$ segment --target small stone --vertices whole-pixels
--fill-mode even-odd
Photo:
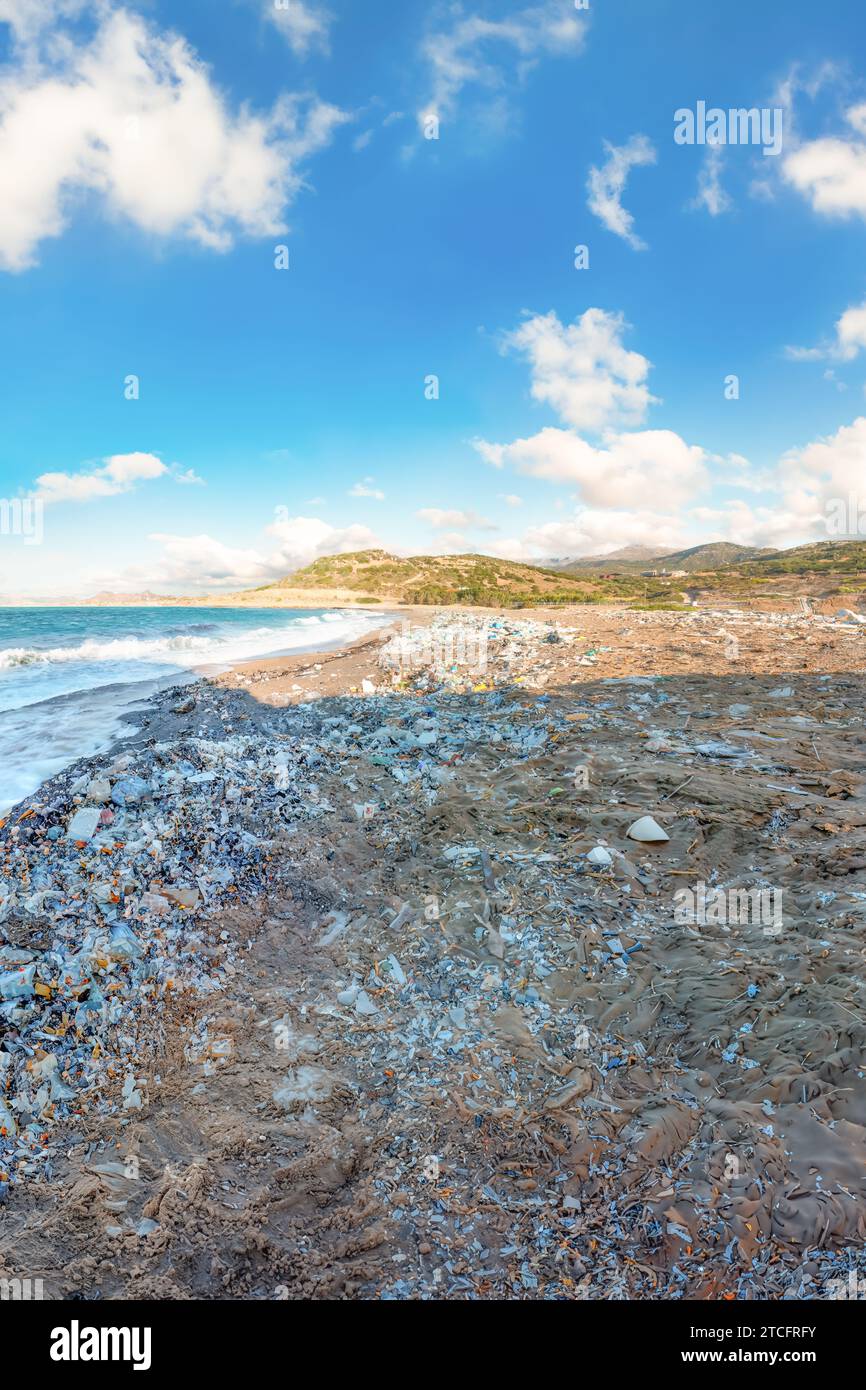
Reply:
[[[116,783],[111,792],[111,800],[118,806],[123,807],[136,804],[151,796],[151,788],[145,780],[137,776],[129,776]]]

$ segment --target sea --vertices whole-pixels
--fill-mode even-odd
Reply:
[[[200,673],[224,670],[237,661],[336,648],[388,621],[388,615],[346,610],[235,609],[196,607],[0,607],[0,816],[48,778],[79,758],[109,747],[129,726],[123,718],[162,686],[195,680]]]

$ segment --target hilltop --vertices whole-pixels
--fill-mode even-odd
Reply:
[[[323,558],[275,583],[247,593],[264,602],[285,593],[309,595],[311,591],[348,594],[355,603],[388,602],[416,605],[461,604],[483,606],[592,601],[596,594],[592,580],[580,580],[556,570],[476,554],[398,557],[382,550],[367,550]]]
[[[676,552],[656,551],[644,546],[627,546],[606,555],[586,557],[561,563],[561,572],[576,573],[589,570],[611,571],[629,573],[639,572],[649,568],[668,571],[683,570],[689,573],[708,572],[726,566],[778,555],[779,551],[743,546],[728,542],[712,542],[698,545]]]
[[[866,542],[857,540],[828,540],[799,546],[786,550],[762,554],[754,565],[743,565],[743,572],[747,574],[796,574],[857,573],[866,572]]]

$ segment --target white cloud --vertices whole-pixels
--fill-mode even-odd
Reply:
[[[721,146],[708,146],[703,166],[699,174],[697,194],[691,206],[697,209],[703,207],[714,217],[732,208],[732,200],[721,184],[721,171],[723,159],[723,152]]]
[[[863,497],[866,474],[866,418],[858,417],[849,425],[841,427],[834,435],[813,441],[801,449],[790,450],[782,458],[779,468],[779,480],[786,512],[795,518],[798,526],[816,532],[824,531],[827,503],[840,500],[846,502],[851,495]]]
[[[597,430],[616,423],[640,423],[655,400],[645,383],[651,364],[642,354],[624,349],[621,339],[627,326],[622,316],[591,307],[571,325],[563,326],[554,312],[530,317],[519,328],[503,336],[503,348],[521,351],[530,362],[532,398],[551,405],[564,421],[578,429]]]
[[[356,498],[367,498],[381,501],[385,499],[385,492],[371,485],[376,481],[372,478],[367,476],[363,481],[357,482],[347,491],[347,495]]]
[[[815,348],[788,347],[785,355],[794,360],[817,360],[828,359],[847,362],[853,360],[862,348],[866,348],[866,300],[863,304],[852,306],[845,310],[835,324],[835,338]]]
[[[656,151],[646,136],[636,133],[625,145],[617,147],[605,141],[604,145],[608,158],[602,167],[591,167],[587,184],[589,208],[607,228],[624,239],[636,250],[646,249],[646,244],[633,230],[634,217],[622,205],[621,199],[632,167],[654,164],[656,160]]]
[[[529,363],[533,396],[551,405],[570,428],[549,425],[531,436],[504,443],[476,440],[473,447],[488,464],[570,488],[578,506],[572,516],[528,528],[522,537],[507,537],[485,546],[490,553],[508,558],[535,559],[553,555],[603,553],[628,543],[648,544],[672,550],[711,539],[747,539],[750,543],[774,544],[782,535],[800,528],[789,543],[803,536],[817,516],[815,503],[798,511],[790,497],[780,496],[780,470],[760,474],[741,453],[721,457],[687,441],[671,429],[621,429],[613,425],[642,422],[653,399],[645,383],[651,363],[643,356],[625,351],[621,340],[625,325],[621,317],[593,308],[565,329],[553,313],[533,317],[504,339],[504,346],[522,349]],[[726,488],[778,497],[780,505],[756,507],[740,496],[710,507],[706,502],[715,481]],[[719,465],[722,474],[714,479],[710,465]],[[565,503],[558,497],[552,507],[561,512]]]
[[[605,435],[602,448],[594,445],[573,432],[548,426],[536,435],[504,445],[490,445],[483,441],[475,442],[479,454],[497,467],[510,466],[523,474],[565,484],[578,484],[584,501],[598,507],[653,506],[662,496],[669,506],[683,505],[707,484],[706,455],[702,448],[686,444],[682,438],[670,430],[651,430]]]
[[[445,530],[452,527],[487,530],[497,530],[496,524],[472,511],[450,509],[426,508],[416,512],[416,516],[427,523],[436,530]]]
[[[501,500],[508,506],[512,508],[520,507],[523,503],[523,499],[519,496],[515,494],[497,494],[500,500]]]
[[[203,588],[234,587],[262,583],[279,577],[256,551],[229,547],[205,534],[194,536],[181,536],[163,533],[154,533],[148,537],[162,546],[163,552],[155,578],[149,580],[150,584]]]
[[[524,541],[537,556],[558,557],[603,554],[629,544],[643,544],[658,546],[659,551],[675,550],[688,543],[688,531],[679,515],[659,513],[650,509],[633,511],[581,508],[568,520],[548,523],[528,529]]]
[[[267,528],[267,534],[275,538],[279,547],[269,558],[269,564],[280,576],[324,556],[381,547],[381,542],[367,526],[356,524],[345,527],[335,527],[318,518],[307,518],[300,516],[277,521]]]
[[[258,116],[245,107],[233,111],[190,46],[179,35],[159,32],[135,14],[100,3],[88,8],[95,27],[89,37],[57,25],[71,7],[43,7],[53,22],[43,27],[20,20],[26,6],[2,0],[1,18],[14,25],[13,59],[0,79],[0,267],[18,271],[34,264],[40,241],[60,235],[82,193],[100,198],[108,215],[123,218],[153,236],[184,236],[212,249],[227,250],[237,235],[267,236],[285,232],[285,210],[303,184],[299,164],[329,141],[345,114],[312,98],[283,96],[269,112]]]
[[[850,131],[835,137],[824,137],[798,144],[782,159],[782,177],[807,199],[815,211],[829,217],[846,218],[855,215],[866,219],[866,105],[861,104],[848,108],[845,114]]]
[[[365,526],[334,527],[318,518],[284,516],[268,526],[265,533],[273,542],[265,549],[231,547],[207,534],[188,536],[156,532],[148,538],[163,547],[160,559],[148,568],[137,566],[118,576],[99,575],[99,585],[125,591],[146,588],[203,592],[251,587],[275,581],[323,556],[380,546],[373,532]]]
[[[329,48],[329,35],[334,16],[315,0],[262,0],[264,12],[285,38],[295,55],[302,58],[306,57],[313,51],[327,52]]]
[[[111,456],[98,468],[73,474],[59,471],[43,473],[36,478],[33,495],[45,503],[90,501],[95,498],[108,497],[130,491],[136,483],[167,475],[171,472],[162,461],[153,454],[137,452],[129,454]],[[201,481],[198,477],[175,476],[175,480],[181,482]]]
[[[442,120],[454,115],[461,92],[470,83],[494,91],[504,87],[516,61],[523,71],[530,62],[545,54],[575,53],[581,49],[587,22],[560,0],[545,0],[500,20],[489,20],[476,14],[466,14],[458,5],[454,22],[448,27],[430,33],[423,43],[422,54],[430,69],[431,95],[418,117],[421,124],[433,114]]]

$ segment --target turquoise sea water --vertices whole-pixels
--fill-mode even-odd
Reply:
[[[383,621],[383,616],[352,611],[201,608],[61,607],[53,608],[0,608],[0,811],[36,789],[42,780],[75,759],[108,744],[118,734],[124,709],[141,700],[157,684],[191,677],[196,669],[226,665],[239,660],[343,644]]]

